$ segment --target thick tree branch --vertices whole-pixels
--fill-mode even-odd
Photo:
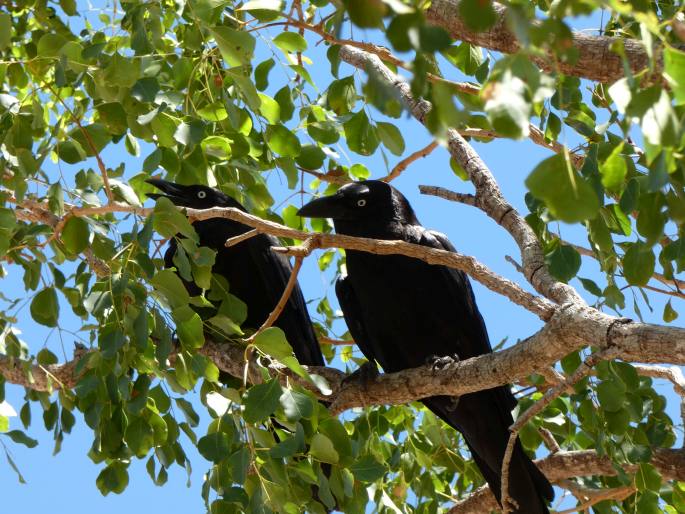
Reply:
[[[455,129],[447,129],[448,148],[451,155],[467,172],[476,189],[476,204],[481,209],[511,234],[521,250],[522,264],[526,278],[538,292],[558,303],[572,302],[582,304],[584,302],[574,289],[554,279],[549,272],[546,266],[543,253],[535,234],[518,212],[505,200],[493,175],[475,151]],[[340,52],[341,59],[358,68],[372,71],[383,80],[394,87],[415,118],[423,124],[432,107],[430,103],[422,99],[416,99],[412,96],[409,84],[387,68],[378,57],[353,47],[343,46]]]
[[[533,373],[543,371],[569,353],[591,343],[600,350],[610,348],[613,356],[629,361],[685,363],[685,329],[638,323],[624,322],[590,308],[570,305],[558,311],[539,332],[510,348],[451,364],[440,370],[435,370],[429,365],[381,375],[371,381],[366,388],[354,382],[340,383],[346,374],[336,369],[310,366],[310,371],[329,380],[333,395],[328,399],[334,401],[331,410],[337,413],[349,408],[389,404],[401,404],[430,396],[441,395],[457,396],[514,382]],[[211,358],[221,370],[236,376],[242,376],[244,346],[233,343],[218,344],[208,340],[200,352]],[[31,365],[6,358],[0,358],[0,371],[9,382],[40,390],[47,390],[49,386],[44,371],[39,367],[33,366],[34,382],[27,380],[22,370]],[[76,378],[72,376],[74,363],[49,366],[50,373],[66,386],[74,386]],[[285,378],[295,376],[286,371]]]
[[[560,61],[548,51],[545,56],[532,54],[526,55],[544,71],[560,72],[564,74],[588,79],[596,82],[611,83],[625,76],[621,55],[612,50],[612,45],[620,41],[623,45],[626,58],[632,73],[636,74],[649,67],[648,55],[642,43],[634,39],[587,35],[579,32],[574,32],[571,44],[578,52],[578,58],[573,62]],[[515,53],[522,48],[513,31],[509,29],[507,17],[507,8],[500,3],[492,2],[498,21],[486,32],[475,32],[469,29],[459,14],[461,0],[433,0],[425,14],[428,22],[443,28],[455,39],[507,54]],[[657,62],[655,72],[650,78],[654,81],[661,69],[661,49],[655,48],[655,54]]]

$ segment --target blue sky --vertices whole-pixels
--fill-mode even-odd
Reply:
[[[200,488],[207,463],[186,443],[185,448],[193,464],[192,485],[187,490],[185,473],[178,467],[171,468],[168,483],[160,488],[153,485],[144,468],[145,461],[134,461],[129,469],[131,483],[122,495],[101,496],[95,485],[95,479],[102,466],[93,464],[86,455],[93,436],[78,414],[73,433],[66,436],[60,454],[52,456],[52,435],[42,427],[40,407],[33,403],[33,424],[27,433],[40,441],[39,447],[30,450],[18,445],[8,444],[8,448],[28,483],[20,486],[13,471],[0,460],[0,481],[3,485],[3,503],[12,511],[84,514],[96,510],[102,514],[141,511],[141,504],[172,512],[199,512],[203,509]],[[421,222],[426,226],[446,233],[457,249],[464,254],[472,255],[496,272],[521,283],[522,278],[505,259],[506,254],[519,259],[518,249],[509,235],[482,212],[474,208],[419,194],[418,184],[438,185],[463,192],[471,192],[472,188],[454,175],[448,165],[449,156],[444,148],[439,148],[429,156],[411,165],[393,184],[405,194],[414,207]],[[488,144],[478,143],[474,145],[499,182],[505,196],[521,213],[526,213],[524,180],[537,163],[550,155],[548,151],[527,141],[515,142],[501,139]],[[541,322],[527,311],[474,282],[474,289],[493,344],[507,338],[509,345],[541,328]],[[52,332],[32,322],[25,307],[20,316],[21,337],[34,354],[46,345],[62,359],[64,349],[68,358],[72,354],[74,337],[67,333]],[[334,302],[330,275],[320,275],[315,258],[308,258],[299,277],[306,299],[317,299],[326,294]],[[406,143],[406,155],[427,145],[432,140],[426,130],[406,114],[399,120],[393,121],[403,133]],[[143,144],[140,158],[130,157],[120,146],[107,149],[102,158],[111,169],[124,161],[127,177],[137,174],[151,148]],[[313,39],[309,38],[311,51],[306,54],[317,64],[308,68],[317,84],[324,90],[329,81],[323,46],[313,47]],[[373,178],[379,178],[388,172],[380,155],[366,158],[345,152],[340,159],[343,164],[363,163],[371,170]],[[9,297],[20,297],[24,295],[20,269],[10,267],[10,276],[2,282],[2,292]],[[269,182],[276,206],[293,193],[284,187],[285,179],[277,172],[271,172]],[[651,295],[653,314],[641,305],[645,320],[660,323],[665,297]],[[584,230],[560,224],[559,231],[565,239],[587,246]],[[591,278],[603,286],[604,282],[594,262],[584,258],[580,276]],[[15,386],[7,386],[7,399],[18,411],[23,403],[23,390]],[[678,420],[677,405],[669,385],[660,385],[658,390],[669,398],[669,413]],[[69,182],[78,168],[61,165],[61,171]],[[68,315],[64,320],[66,329],[77,330],[80,323]],[[255,63],[269,56],[261,42]],[[271,82],[283,85],[277,66],[272,73]],[[577,27],[596,26],[596,20],[580,20]],[[47,164],[47,172],[57,177],[57,167]],[[389,155],[390,168],[402,158]],[[343,64],[341,76],[352,73],[352,69]],[[18,418],[11,418],[11,428],[20,428]],[[677,312],[681,310],[680,300],[674,300],[673,305]],[[578,280],[571,283],[584,293]],[[300,196],[291,199],[299,206]],[[561,132],[562,143],[568,134]],[[578,140],[572,139],[568,142],[573,146]]]

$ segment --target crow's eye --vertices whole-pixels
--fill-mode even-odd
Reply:
[[[204,199],[206,196],[206,192],[204,191],[199,191],[197,195],[199,197],[197,198]]]
[[[357,205],[360,207],[364,207],[366,205],[366,201],[365,199],[361,199],[357,201]]]

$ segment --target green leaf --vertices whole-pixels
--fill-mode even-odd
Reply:
[[[526,85],[521,79],[513,75],[510,70],[506,70],[499,82],[492,83],[484,108],[494,129],[501,135],[517,139],[527,137],[529,130],[529,121],[531,106],[525,97]]]
[[[625,390],[625,386],[621,383],[615,380],[603,380],[597,387],[597,396],[600,404],[603,409],[608,412],[616,412],[623,408],[626,401]]]
[[[264,91],[268,86],[268,77],[270,70],[274,67],[275,63],[274,59],[270,58],[258,64],[254,71],[255,83],[256,88],[260,91]]]
[[[381,23],[387,11],[387,7],[382,0],[345,0],[345,4],[351,21],[359,27],[378,27]]]
[[[187,350],[201,348],[205,342],[203,327],[203,322],[200,316],[186,305],[173,310],[173,316],[176,326],[176,331],[183,348]]]
[[[648,106],[641,119],[641,126],[643,135],[646,141],[653,145],[660,146],[673,146],[677,144],[680,124],[677,117],[673,109],[670,97],[665,90],[660,90],[658,99]]]
[[[197,110],[197,114],[203,119],[207,121],[214,122],[225,120],[228,116],[227,112],[222,102],[218,101],[207,105]]]
[[[161,197],[157,199],[154,209],[153,224],[154,229],[161,235],[168,238],[181,234],[197,242],[198,238],[191,224],[183,213],[177,209],[175,205],[167,198]]]
[[[252,457],[249,448],[243,447],[231,455],[228,460],[229,465],[231,469],[231,476],[234,482],[241,484],[245,482]]]
[[[370,122],[364,110],[362,109],[348,120],[343,125],[348,146],[351,150],[361,155],[372,155],[377,148],[380,142],[376,128]]]
[[[664,322],[669,323],[673,321],[678,318],[678,313],[672,308],[671,304],[671,300],[669,298],[669,300],[664,307],[663,316],[663,318]]]
[[[160,270],[150,281],[151,285],[164,296],[171,307],[175,308],[188,305],[190,297],[183,283],[174,271],[170,270]]]
[[[83,219],[79,217],[71,216],[65,224],[60,237],[68,253],[75,255],[80,253],[88,247],[90,234],[88,223]]]
[[[230,455],[231,447],[231,442],[228,435],[223,432],[215,432],[202,437],[198,442],[197,447],[200,454],[209,461],[214,462],[219,462]]]
[[[111,492],[118,494],[122,493],[126,488],[129,481],[129,477],[126,464],[119,461],[114,461],[105,468],[98,476],[96,480],[96,484],[102,495],[106,495]]]
[[[273,379],[265,383],[252,386],[244,395],[243,402],[245,409],[243,415],[246,422],[251,423],[258,423],[263,421],[271,415],[275,411],[279,404],[279,400],[282,393],[282,389],[277,379]]]
[[[629,428],[630,416],[626,409],[620,409],[614,412],[607,411],[604,414],[609,432],[616,435],[622,435],[626,433]]]
[[[12,19],[9,13],[0,13],[0,50],[1,50],[9,46],[11,42],[12,32]]]
[[[13,430],[5,433],[5,435],[9,437],[16,443],[21,444],[29,448],[33,448],[38,445],[38,441],[27,436],[23,431],[19,430]]]
[[[316,459],[324,463],[335,464],[339,461],[339,455],[330,439],[324,435],[317,433],[312,437],[310,445],[309,454],[313,456]]]
[[[282,125],[278,124],[279,125],[269,125],[266,130],[265,135],[267,144],[272,151],[284,157],[295,157],[300,154],[301,147],[300,143],[296,135],[292,133],[289,129]]]
[[[378,134],[384,146],[391,152],[396,155],[402,155],[405,149],[405,143],[402,135],[399,129],[395,125],[384,122],[378,122],[377,125]]]
[[[356,460],[349,469],[357,480],[369,483],[374,482],[382,477],[386,471],[386,466],[380,462],[373,456],[367,454]]]
[[[308,395],[289,389],[284,389],[279,401],[284,410],[286,417],[289,421],[296,421],[302,418],[310,418],[314,411],[314,402]]]
[[[68,135],[77,143],[78,143],[87,156],[93,157],[97,152],[101,152],[108,143],[111,142],[112,136],[103,124],[95,123],[82,128],[77,128],[71,131]]]
[[[107,84],[117,86],[124,88],[131,88],[139,79],[141,70],[140,63],[140,59],[122,56],[118,53],[114,53],[109,64],[104,70],[103,77]]]
[[[113,194],[118,201],[126,203],[135,207],[140,207],[141,205],[138,197],[133,188],[127,183],[114,179],[110,179],[110,183]]]
[[[56,327],[59,317],[59,304],[55,288],[49,287],[42,290],[35,295],[30,306],[31,317],[38,323],[50,327]]]
[[[338,115],[348,114],[356,103],[357,95],[353,75],[342,79],[336,80],[331,83],[328,89],[326,97],[328,108]]]
[[[249,32],[236,30],[223,26],[212,28],[210,31],[216,41],[222,56],[227,63],[231,66],[249,65],[253,57],[255,48],[255,39]]]
[[[622,154],[624,144],[619,144],[599,167],[602,178],[602,184],[607,190],[618,193],[623,189],[624,182],[627,172],[627,166],[625,158]]]
[[[47,33],[42,36],[38,42],[37,47],[38,55],[42,57],[54,57],[58,55],[60,49],[67,43],[67,39],[62,35],[51,33]]]
[[[152,447],[154,443],[152,427],[141,417],[137,417],[130,421],[126,429],[124,438],[127,444],[133,453],[140,458],[144,457]]]
[[[497,16],[493,8],[491,0],[462,0],[459,4],[459,16],[463,18],[468,28],[472,29],[476,32],[481,32],[485,31],[494,25],[497,20]]]
[[[600,205],[596,193],[590,184],[583,178],[579,176],[562,155],[556,155],[541,162],[526,179],[526,185],[534,196],[544,201],[552,214],[560,220],[570,223],[595,218]]]
[[[573,247],[566,245],[557,245],[553,251],[545,256],[545,259],[548,264],[550,272],[557,278],[563,282],[567,282],[575,276],[579,270],[581,265],[581,259],[580,255]]]
[[[26,482],[19,469],[14,461],[11,457],[7,449],[8,448],[3,448],[7,460],[9,465],[13,469],[17,476],[19,483],[26,484]],[[0,415],[0,425],[2,425],[2,421],[3,417]]]
[[[201,146],[205,155],[221,160],[227,160],[231,158],[232,154],[232,149],[231,142],[227,137],[213,135],[207,137],[201,142]]]
[[[655,265],[655,257],[651,248],[641,243],[633,243],[626,252],[623,259],[623,269],[625,278],[629,284],[633,285],[642,286],[646,285],[654,273]]]
[[[639,499],[635,507],[634,512],[641,514],[662,514],[665,512],[661,509],[659,496],[656,491],[646,490],[639,495]],[[669,504],[664,506],[666,512],[668,512]]]
[[[278,102],[269,96],[261,93],[258,93],[261,102],[260,105],[260,112],[268,122],[273,125],[278,123],[280,120],[280,106]]]
[[[293,53],[306,51],[307,47],[307,43],[303,36],[295,32],[282,32],[273,39],[273,43],[279,48],[285,52],[291,52]]]
[[[635,475],[635,485],[639,491],[650,491],[659,492],[662,480],[661,476],[654,466],[648,463],[641,462]]]
[[[326,155],[322,149],[317,145],[304,145],[301,150],[300,154],[296,159],[297,164],[304,169],[313,170],[320,169],[323,165]]]
[[[260,351],[273,357],[279,360],[285,357],[292,355],[293,351],[291,346],[286,339],[285,333],[279,327],[269,327],[258,334],[253,343]]]
[[[664,76],[671,85],[671,90],[674,94],[677,106],[685,103],[685,52],[665,44],[663,51],[664,71]]]

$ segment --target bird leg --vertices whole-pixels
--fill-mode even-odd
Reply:
[[[367,361],[351,374],[343,379],[341,385],[344,386],[349,383],[359,383],[364,390],[368,389],[370,383],[374,381],[376,377],[380,374],[375,361]]]
[[[433,372],[439,371],[444,369],[450,365],[459,362],[460,360],[459,356],[455,353],[450,355],[444,356],[430,355],[426,360],[426,364],[430,365]],[[460,398],[459,396],[449,396],[450,404],[445,408],[449,412],[454,412],[458,406]]]
[[[450,365],[458,363],[460,360],[459,356],[455,352],[454,354],[443,356],[431,355],[427,357],[426,362],[427,365],[430,365],[433,372],[439,371],[444,369]]]

